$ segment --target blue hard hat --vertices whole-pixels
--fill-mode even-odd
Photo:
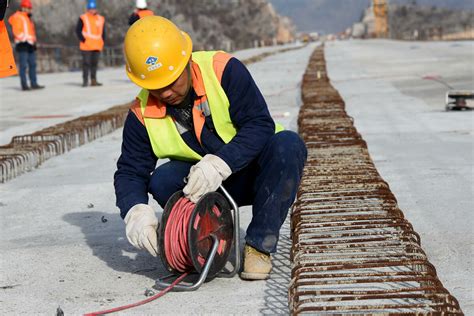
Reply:
[[[96,9],[97,7],[96,0],[88,0],[87,7],[87,9]]]

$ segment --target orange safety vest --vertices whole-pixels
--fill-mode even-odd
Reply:
[[[36,36],[35,27],[27,12],[17,11],[11,16],[8,21],[11,25],[15,43],[20,43],[27,42],[33,46],[36,42]]]
[[[6,27],[3,19],[0,23],[0,78],[11,76],[17,73],[17,71],[11,46]]]
[[[140,19],[147,16],[153,16],[154,14],[154,12],[150,10],[146,9],[144,10],[137,10],[137,12],[136,12]]]
[[[103,49],[104,45],[103,37],[102,36],[105,22],[105,18],[98,14],[94,15],[88,12],[80,16],[83,23],[82,35],[85,37],[85,41],[80,43],[80,50],[85,51],[100,51]]]
[[[225,143],[229,143],[237,134],[237,130],[231,119],[229,110],[230,104],[227,96],[221,85],[222,78],[225,67],[232,56],[222,51],[208,51],[206,52],[194,52],[192,56],[191,69],[192,85],[197,97],[194,101],[194,106],[192,111],[194,131],[198,141],[202,143],[201,136],[206,116],[211,116],[216,132]],[[167,158],[188,161],[200,160],[201,156],[190,148],[181,137],[182,129],[166,112],[166,105],[154,98],[147,89],[142,89],[136,100],[132,105],[131,110],[146,128],[154,154],[159,158]],[[275,132],[283,131],[284,127],[277,123],[275,127]]]

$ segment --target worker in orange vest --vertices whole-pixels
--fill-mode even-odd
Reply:
[[[146,16],[150,16],[155,15],[153,11],[148,9],[146,0],[136,0],[136,8],[129,18],[129,25],[131,25],[134,23],[138,20]]]
[[[105,37],[105,18],[98,14],[96,0],[89,0],[87,4],[87,12],[81,15],[76,26],[76,34],[80,41],[80,49],[82,53],[83,61],[82,67],[83,69],[83,87],[87,87],[89,84],[89,74],[90,72],[91,86],[101,86],[102,84],[97,81],[97,70],[100,53],[103,50]]]
[[[0,78],[11,76],[17,74],[17,71],[15,63],[12,49],[10,43],[7,30],[4,21],[3,22],[6,9],[8,5],[8,0],[0,0]]]
[[[20,10],[16,12],[10,17],[8,21],[11,25],[15,43],[16,44],[15,48],[19,57],[21,87],[23,91],[34,89],[41,89],[45,86],[41,86],[37,83],[36,68],[36,41],[37,43],[35,28],[34,24],[31,18],[32,5],[30,0],[22,0],[20,6]],[[28,86],[26,73],[27,67],[28,69],[31,87]]]

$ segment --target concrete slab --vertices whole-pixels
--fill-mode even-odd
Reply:
[[[161,262],[144,252],[139,252],[129,245],[125,237],[124,226],[116,208],[112,179],[121,144],[121,130],[47,161],[40,168],[0,185],[0,213],[2,218],[0,230],[0,270],[0,313],[9,315],[18,314],[53,314],[59,305],[66,314],[79,314],[131,303],[145,298],[144,292],[154,284],[154,279],[164,274]],[[278,253],[274,258],[275,267],[270,280],[259,282],[245,282],[236,277],[229,279],[218,279],[206,284],[195,293],[170,293],[156,302],[122,313],[132,315],[155,314],[175,315],[210,314],[224,315],[229,314],[264,315],[287,314],[287,287],[289,280],[289,251],[290,243],[288,223],[282,229]],[[312,45],[301,49],[272,56],[249,67],[275,115],[284,112],[279,120],[288,127],[294,124],[299,104],[299,91],[298,87],[310,56],[316,46]],[[125,83],[112,84],[113,78],[124,78],[117,70],[110,70],[110,81],[93,96],[89,96],[88,104],[77,103],[69,106],[75,111],[98,110],[103,100],[114,94],[120,94],[124,100],[136,94],[136,88]],[[242,207],[242,236],[250,219],[251,209]],[[51,85],[57,84],[63,92],[64,85],[51,76]],[[57,100],[55,105],[45,106],[52,112],[61,104]],[[71,92],[64,90],[64,99],[70,100],[68,96]],[[34,110],[40,105],[27,105]]]
[[[82,88],[82,72],[69,72],[49,74],[38,74],[40,84],[47,86],[44,90],[26,91],[21,91],[18,77],[5,78],[0,80],[0,146],[8,144],[13,136],[26,134],[85,115],[89,115],[109,108],[113,106],[127,103],[134,99],[140,89],[129,81],[122,68],[99,69],[98,80],[103,83],[103,87]],[[232,53],[238,58],[243,60],[263,53],[298,46],[295,44],[280,46],[273,46],[237,51]]]
[[[345,101],[349,115],[354,117],[356,127],[368,144],[369,150],[377,168],[381,175],[389,184],[407,218],[421,236],[422,244],[430,260],[437,269],[439,277],[445,286],[459,301],[466,315],[474,314],[472,261],[473,257],[474,191],[474,112],[444,112],[444,95],[447,89],[437,82],[421,79],[427,74],[437,74],[457,89],[474,89],[472,58],[474,42],[402,42],[374,40],[370,41],[352,41],[327,43],[326,56],[329,75],[333,84]]]

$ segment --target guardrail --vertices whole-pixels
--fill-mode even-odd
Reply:
[[[82,56],[78,46],[70,46],[50,44],[39,44],[37,48],[37,71],[40,73],[46,73],[66,71],[82,70]],[[123,49],[121,45],[117,46],[105,47],[101,54],[99,62],[99,67],[112,67],[124,65]]]

